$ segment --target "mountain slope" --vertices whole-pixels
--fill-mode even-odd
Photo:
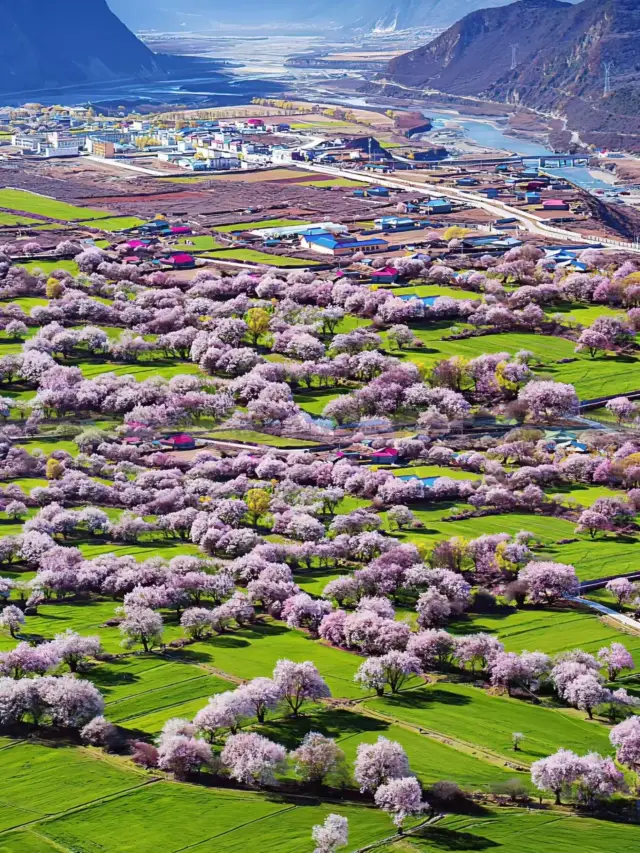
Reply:
[[[348,28],[394,30],[431,26],[441,27],[450,25],[466,14],[481,7],[505,5],[510,0],[352,0],[348,3],[338,0],[311,0],[303,5],[296,0],[238,0],[230,5],[216,0],[109,0],[112,9],[129,26],[137,30],[185,30],[198,31],[214,29],[219,23],[246,28],[270,26],[274,29],[293,28],[310,31],[343,27]]]
[[[405,86],[429,88],[460,95],[478,95],[492,99],[522,104],[549,112],[564,114],[570,121],[571,127],[589,134],[590,141],[601,144],[613,144],[626,147],[624,136],[630,135],[640,143],[640,66],[637,49],[640,32],[640,0],[588,0],[572,6],[555,0],[522,0],[507,7],[478,11],[468,15],[428,45],[394,59],[388,66],[384,77]],[[612,92],[604,97],[604,62],[615,62],[612,74]],[[511,67],[511,44],[518,44],[515,69]]]
[[[105,0],[56,0],[48,4],[41,0],[0,0],[0,91],[5,93],[26,91],[121,78],[141,78],[158,76],[162,73],[154,54],[134,36],[110,10]]]

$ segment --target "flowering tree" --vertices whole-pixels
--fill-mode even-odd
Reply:
[[[451,613],[451,606],[447,597],[434,588],[431,588],[426,592],[420,595],[417,602],[416,609],[418,613],[418,623],[420,627],[429,628],[446,622]]]
[[[354,677],[354,681],[366,689],[375,689],[379,695],[383,695],[385,685],[389,685],[391,693],[398,693],[407,680],[421,672],[421,664],[419,659],[413,654],[393,650],[382,656],[369,658],[360,666]]]
[[[362,743],[358,745],[356,758],[354,766],[354,776],[359,785],[362,792],[367,791],[373,793],[383,784],[392,779],[408,777],[410,772],[408,759],[404,750],[400,744],[380,736],[376,742],[372,744]]]
[[[634,669],[634,661],[632,656],[623,644],[614,642],[608,647],[602,647],[598,653],[597,658],[601,665],[606,667],[609,681],[614,681],[623,669]]]
[[[202,767],[211,765],[213,761],[213,755],[210,746],[204,740],[185,735],[176,734],[168,736],[162,736],[158,748],[158,766],[163,770],[171,772],[179,779],[186,779],[191,774],[199,771]]]
[[[423,672],[435,668],[443,668],[450,662],[454,647],[453,637],[447,631],[431,629],[412,634],[407,645],[407,651],[419,659]]]
[[[378,807],[393,815],[393,821],[401,834],[405,820],[409,817],[417,815],[428,808],[428,804],[422,801],[422,792],[419,783],[415,777],[408,777],[392,779],[379,787],[375,793],[375,802]]]
[[[518,573],[518,579],[527,584],[530,598],[533,603],[549,603],[566,596],[576,596],[579,591],[579,583],[573,566],[551,562],[541,562],[531,561]]]
[[[634,596],[636,589],[629,579],[623,577],[613,579],[607,583],[605,588],[616,598],[619,607],[620,607]]]
[[[348,822],[347,818],[334,814],[329,814],[323,824],[314,826],[312,830],[312,839],[316,845],[313,853],[335,853],[341,847],[348,845]]]
[[[205,733],[210,740],[214,738],[218,730],[222,728],[228,728],[232,733],[236,732],[243,718],[251,716],[253,709],[248,700],[247,695],[240,690],[222,692],[211,697],[208,704],[194,716],[194,725],[201,731]]]
[[[568,750],[560,749],[559,751],[546,758],[534,762],[531,769],[531,778],[533,783],[539,790],[552,792],[555,796],[555,805],[561,805],[561,792],[570,790],[572,785],[579,779],[583,767],[581,759],[574,753]]]
[[[257,717],[259,723],[264,723],[267,711],[276,709],[282,697],[280,688],[273,679],[262,677],[258,677],[236,689],[235,693],[240,693],[243,699],[252,710],[253,714]]]
[[[147,607],[138,606],[126,608],[125,617],[119,627],[123,637],[123,645],[128,648],[138,645],[142,645],[145,652],[149,652],[154,646],[161,644],[162,640],[163,624],[162,618],[159,614]]]
[[[290,753],[290,758],[294,763],[296,772],[306,781],[316,784],[322,784],[327,776],[339,769],[345,757],[343,752],[334,740],[316,732],[309,732],[304,738],[299,747]]]
[[[6,605],[0,615],[0,628],[2,628],[9,631],[10,635],[15,638],[21,626],[25,624],[25,617],[23,612],[17,607],[13,605]]]
[[[81,636],[71,629],[67,629],[64,633],[56,635],[53,642],[53,645],[61,660],[68,665],[71,672],[76,672],[81,664],[89,657],[95,657],[102,650],[99,636]]]
[[[640,773],[640,717],[635,716],[631,716],[613,728],[610,733],[610,740],[612,745],[616,747],[616,758],[622,764],[628,767],[636,773]]]
[[[579,409],[579,402],[574,387],[570,385],[547,380],[533,380],[526,385],[518,392],[518,399],[527,409],[533,418],[539,418],[543,420],[559,419],[577,413]]]
[[[331,696],[329,688],[312,661],[298,663],[285,659],[280,659],[277,663],[273,673],[273,679],[283,698],[290,707],[294,717],[296,717],[305,701],[316,701],[322,698],[327,698]]]
[[[583,803],[589,808],[595,807],[598,802],[609,798],[617,792],[622,792],[626,790],[626,785],[623,773],[617,768],[611,757],[603,757],[597,753],[591,752],[582,758],[582,770],[577,783],[577,793],[579,801]]]
[[[564,691],[564,696],[569,703],[582,710],[587,711],[590,720],[593,718],[593,709],[599,705],[607,701],[610,697],[610,691],[602,685],[596,676],[589,674],[583,674],[572,680],[568,683]]]
[[[91,682],[75,678],[71,676],[64,676],[59,678],[47,677],[41,679],[42,688],[41,695],[53,724],[70,728],[81,728],[96,716],[102,715],[104,708],[104,700],[101,693]]]
[[[286,751],[283,747],[256,733],[252,732],[233,735],[227,739],[225,746],[221,754],[221,760],[232,778],[241,783],[249,785],[265,785],[273,782],[277,771],[283,768],[286,760]]]

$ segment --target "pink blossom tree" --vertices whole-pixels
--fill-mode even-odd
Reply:
[[[277,663],[273,673],[273,679],[284,700],[290,707],[294,717],[297,717],[302,706],[307,701],[317,701],[323,698],[329,698],[332,693],[316,667],[311,661],[298,663],[285,659],[280,659]]]
[[[597,658],[600,664],[607,669],[607,676],[610,681],[615,681],[620,672],[626,669],[632,670],[634,667],[634,661],[632,656],[627,649],[622,643],[614,642],[608,647],[602,647],[598,653]]]
[[[228,771],[231,777],[240,783],[253,786],[266,785],[274,782],[276,772],[284,768],[286,760],[286,751],[284,747],[254,732],[233,735],[228,738],[221,754],[221,761]]]
[[[592,751],[582,758],[582,770],[577,783],[577,792],[578,800],[583,803],[589,808],[594,808],[598,802],[608,799],[616,793],[626,791],[626,785],[623,773],[617,767],[611,757],[604,757]]]
[[[256,716],[259,723],[264,723],[267,712],[276,708],[281,700],[282,696],[280,689],[273,679],[262,677],[258,677],[237,688],[235,692],[240,694],[242,698],[252,710],[252,714]]]
[[[196,728],[205,734],[209,740],[213,740],[220,729],[227,728],[233,733],[237,731],[242,720],[252,715],[253,708],[245,694],[240,690],[222,692],[211,697],[207,705],[196,714],[193,721]]]
[[[403,686],[412,676],[417,675],[421,672],[421,664],[419,659],[413,654],[393,650],[382,656],[369,658],[361,664],[354,677],[354,681],[359,684],[365,689],[375,689],[378,695],[383,695],[385,686],[389,686],[390,691],[394,694],[400,691]]]
[[[213,765],[213,756],[211,748],[205,741],[191,736],[176,734],[177,735],[162,736],[158,748],[158,766],[163,770],[174,773],[177,779],[186,779],[193,773],[200,771],[203,767]]]
[[[56,635],[53,641],[53,645],[59,656],[62,661],[67,664],[71,672],[76,672],[81,665],[90,657],[94,657],[101,652],[101,644],[99,636],[82,636],[68,628],[64,633]]]
[[[608,582],[605,587],[616,599],[618,606],[620,607],[634,596],[636,592],[636,588],[635,587],[628,578],[623,577],[619,578],[615,578]]]
[[[138,606],[126,608],[125,617],[118,627],[123,636],[123,645],[128,648],[138,645],[142,645],[145,652],[149,652],[153,647],[162,644],[163,623],[162,618],[158,613],[147,607]]]
[[[329,814],[323,824],[315,825],[312,830],[312,839],[316,846],[313,853],[335,853],[340,848],[348,845],[348,822],[347,818],[334,814]]]
[[[374,798],[377,806],[392,815],[394,824],[398,827],[399,832],[402,833],[403,825],[407,818],[417,815],[428,808],[428,804],[422,800],[422,792],[418,780],[412,776],[391,779],[376,790]]]
[[[636,716],[631,716],[613,728],[610,733],[610,740],[612,745],[616,747],[616,758],[622,764],[628,767],[636,773],[640,773],[640,717]]]
[[[354,776],[362,792],[367,791],[373,793],[382,785],[393,779],[406,777],[410,775],[409,762],[403,747],[398,743],[379,736],[377,741],[372,744],[362,743],[358,745],[354,769]]]
[[[345,758],[343,750],[337,745],[335,741],[318,732],[310,732],[305,735],[299,747],[290,753],[290,758],[294,763],[295,770],[301,778],[313,784],[321,785],[329,775],[338,771]]]
[[[408,652],[418,658],[423,672],[436,668],[442,669],[449,664],[455,647],[453,637],[445,630],[429,629],[412,634],[407,645]]]
[[[564,691],[564,695],[567,701],[572,705],[587,712],[589,719],[593,719],[593,711],[597,706],[606,702],[610,697],[610,691],[602,685],[596,676],[589,674],[585,674],[579,676],[568,683]]]
[[[561,749],[548,757],[534,762],[531,769],[531,780],[538,790],[552,792],[555,796],[555,805],[561,805],[561,796],[564,791],[569,791],[580,777],[583,767],[582,760],[574,753],[565,749]]]
[[[531,561],[518,573],[518,579],[527,584],[530,598],[533,603],[549,603],[566,596],[576,596],[579,591],[579,583],[573,566],[558,563],[541,561],[542,562]]]

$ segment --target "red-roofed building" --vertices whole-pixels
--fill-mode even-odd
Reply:
[[[386,284],[393,283],[398,279],[398,271],[392,267],[386,267],[381,269],[373,271],[371,275],[371,283],[384,283]]]
[[[140,257],[134,255],[123,258],[123,263],[133,265],[141,263],[142,261]]]
[[[166,259],[168,263],[172,265],[176,269],[188,269],[195,268],[196,264],[194,257],[188,254],[182,253],[177,253]]]
[[[175,226],[170,228],[171,234],[188,234],[188,235],[192,234],[192,229],[188,226]]]
[[[380,450],[374,451],[371,455],[371,460],[375,462],[395,462],[398,456],[398,451],[392,448],[385,448]]]
[[[559,199],[548,199],[543,201],[542,206],[544,210],[548,210],[569,211],[569,205],[567,201]]]
[[[196,442],[193,436],[185,433],[174,435],[168,438],[163,440],[163,443],[170,445],[173,449],[180,450],[191,449],[196,447]]]
[[[248,127],[260,128],[264,126],[264,120],[257,118],[248,119],[246,123]]]

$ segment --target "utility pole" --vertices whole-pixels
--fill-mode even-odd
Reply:
[[[604,81],[604,96],[606,96],[610,93],[612,89],[611,84],[611,70],[615,67],[615,63],[611,61],[603,63],[604,72],[605,76]]]
[[[515,70],[517,66],[517,51],[520,43],[513,43],[510,45],[512,53],[511,66],[511,70]]]

